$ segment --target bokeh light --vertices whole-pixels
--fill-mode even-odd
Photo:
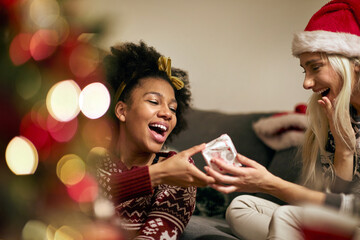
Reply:
[[[89,169],[96,169],[96,165],[99,159],[102,158],[107,157],[108,153],[108,152],[107,148],[101,147],[93,147],[89,152],[87,157],[86,160],[87,165],[91,168]]]
[[[51,29],[57,32],[58,38],[58,44],[61,44],[65,42],[69,35],[70,31],[69,23],[66,20],[66,19],[60,16],[60,17],[57,18],[54,24],[52,24]]]
[[[69,61],[69,66],[71,70],[74,75],[80,78],[84,78],[93,72],[97,67],[99,63],[99,51],[95,48],[89,45],[85,44],[80,44],[73,50],[70,56]]]
[[[64,156],[59,160],[57,164],[56,171],[58,178],[66,185],[73,185],[78,183],[83,179],[85,175],[86,167],[84,161],[78,156],[74,154],[69,154]]]
[[[78,125],[78,121],[76,117],[72,120],[67,122],[62,122],[58,121],[49,115],[47,121],[47,128],[50,134],[55,141],[60,142],[67,142],[71,140],[75,135],[77,131]]]
[[[38,164],[38,154],[36,149],[34,145],[27,138],[20,136],[13,138],[9,143],[6,149],[5,157],[7,164],[9,168],[14,174],[19,175],[25,175],[32,174],[36,171]]]
[[[81,17],[80,10],[74,1],[43,0],[0,0],[0,35],[5,37],[1,43],[2,82],[0,106],[2,110],[0,134],[4,147],[4,168],[0,168],[2,201],[0,228],[0,239],[48,240],[121,239],[118,226],[110,226],[110,221],[101,225],[90,224],[98,220],[94,213],[94,202],[98,197],[98,183],[92,175],[87,175],[88,165],[83,160],[89,149],[78,131],[83,129],[83,124],[91,120],[83,116],[77,117],[80,111],[79,101],[81,90],[91,82],[103,82],[104,73],[99,63],[101,52],[96,46],[103,33],[102,26],[105,22],[94,25]],[[104,202],[97,204],[98,215],[104,220],[111,211]],[[90,234],[90,229],[85,230],[84,226],[96,227]],[[66,155],[74,152],[78,155]],[[105,132],[109,131],[106,127]]]
[[[20,129],[20,134],[28,139],[35,145],[36,149],[40,150],[42,149],[49,144],[50,137],[48,132],[47,131],[43,126],[47,126],[40,123],[44,122],[42,121],[43,117],[39,112],[33,111],[29,112],[31,113],[26,114],[23,118],[21,122]]]
[[[56,231],[57,229],[53,226],[50,224],[47,227],[46,232],[47,240],[54,240]]]
[[[46,105],[49,112],[53,118],[59,121],[65,122],[69,121],[73,119],[77,116],[80,111],[79,104],[79,96],[81,91],[78,85],[72,80],[66,80],[57,83],[50,89],[47,95],[46,101]]]
[[[98,198],[94,203],[94,213],[96,217],[104,219],[104,218],[108,218],[112,217],[115,213],[115,209],[113,204],[112,202],[108,200],[103,198]]]
[[[56,47],[59,43],[59,38],[57,32],[53,30],[43,29],[39,29],[32,37],[30,43],[30,53],[34,60],[39,61],[47,58],[52,55],[55,51]]]
[[[79,101],[80,108],[83,114],[87,117],[91,119],[95,119],[99,118],[105,114],[109,107],[110,103],[110,95],[108,90],[102,83],[96,82],[88,85],[81,91]]]
[[[21,33],[17,35],[16,35],[13,39],[10,46],[9,51],[10,58],[13,64],[17,66],[23,64],[28,61],[31,57],[30,52],[30,43],[32,36],[31,34],[27,33]]]
[[[30,7],[30,17],[35,24],[41,28],[46,28],[53,24],[56,21],[60,14],[60,8],[56,0],[33,0]]]
[[[67,185],[67,190],[70,197],[74,200],[79,203],[94,202],[98,195],[98,185],[96,180],[91,175],[87,174],[86,174],[84,178],[78,183],[74,185],[68,186]]]
[[[75,229],[69,226],[63,226],[56,230],[54,237],[54,240],[83,240],[83,237],[81,233]]]
[[[35,240],[33,239],[42,240],[48,240],[47,235],[47,227],[43,222],[36,220],[29,220],[25,225],[22,231],[22,239],[25,240]]]

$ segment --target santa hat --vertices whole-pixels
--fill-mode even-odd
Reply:
[[[322,7],[319,11],[314,14],[303,32],[295,34],[292,45],[292,51],[294,56],[298,57],[301,53],[308,52],[324,52],[330,54],[340,54],[347,57],[360,57],[360,0],[333,0]]]
[[[307,118],[305,114],[307,108],[305,104],[299,104],[295,106],[295,112],[283,112],[275,114],[269,117],[261,118],[257,121],[253,123],[253,129],[256,134],[266,145],[275,150],[280,150],[299,145],[303,142],[304,137],[304,133],[307,127]]]

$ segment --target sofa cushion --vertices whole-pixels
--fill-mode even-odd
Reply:
[[[256,135],[252,128],[252,124],[260,118],[266,116],[270,116],[274,113],[250,113],[228,114],[215,111],[208,111],[193,109],[187,112],[185,116],[188,122],[188,128],[173,139],[174,140],[166,145],[172,148],[181,151],[202,143],[208,142],[216,138],[225,133],[229,135],[233,142],[238,152],[246,156],[255,160],[266,167],[268,166],[275,152],[275,151],[265,145]],[[200,153],[193,156],[196,166],[202,171],[206,163]]]

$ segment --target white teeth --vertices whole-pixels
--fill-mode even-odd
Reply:
[[[321,94],[329,89],[330,88],[326,88],[326,89],[321,90],[317,92],[316,93],[320,95]]]
[[[151,124],[152,127],[156,127],[162,129],[163,131],[167,131],[167,127],[163,125],[159,124]]]

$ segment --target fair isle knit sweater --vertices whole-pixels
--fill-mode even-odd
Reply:
[[[108,153],[97,163],[97,176],[104,195],[114,203],[117,215],[121,221],[121,225],[128,235],[128,239],[169,239],[173,240],[178,239],[185,228],[195,208],[196,188],[192,187],[185,188],[163,184],[153,188],[151,186],[148,166],[136,167],[129,169],[118,159],[112,159]],[[158,161],[159,157],[169,158],[177,153],[169,152],[167,153],[158,153],[153,163],[154,165]],[[193,159],[188,160],[193,164]]]

